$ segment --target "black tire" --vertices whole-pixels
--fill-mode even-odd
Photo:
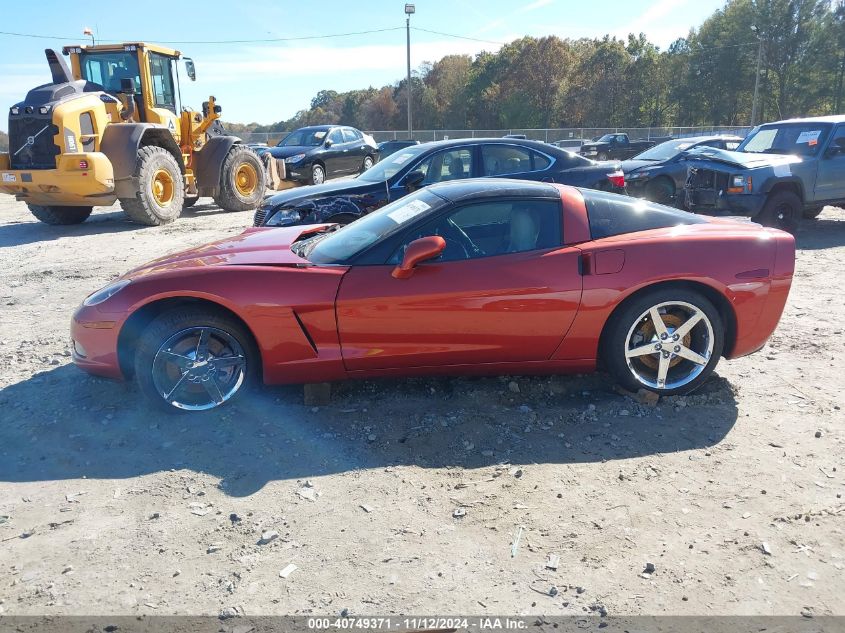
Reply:
[[[130,221],[149,226],[156,226],[169,223],[177,219],[182,211],[185,197],[184,182],[178,162],[166,149],[156,146],[143,146],[138,151],[134,175],[139,181],[139,189],[134,198],[120,198],[120,204]]]
[[[38,220],[44,223],[52,225],[70,225],[84,222],[92,213],[93,207],[55,206],[48,206],[27,204],[30,211]]]
[[[214,197],[215,203],[225,211],[244,211],[253,210],[257,208],[265,194],[267,176],[264,164],[255,152],[250,148],[241,144],[235,144],[229,151],[223,163],[220,176],[218,195]]]
[[[367,154],[363,160],[360,172],[358,173],[362,173],[366,171],[374,165],[375,161],[373,157]]]
[[[823,204],[822,205],[804,208],[802,214],[803,218],[808,219],[814,219],[818,217],[824,209]]]
[[[183,210],[194,206],[198,200],[200,196],[188,196],[186,195],[184,199],[183,206]]]
[[[647,199],[657,203],[670,206],[674,204],[676,193],[675,183],[670,178],[662,177],[658,177],[648,182],[645,188],[645,195]]]
[[[611,317],[606,326],[602,339],[601,357],[605,366],[621,386],[631,391],[645,389],[663,396],[688,393],[699,387],[707,380],[721,357],[724,345],[724,325],[719,312],[707,298],[698,292],[679,287],[666,287],[642,292],[623,304]],[[629,334],[643,322],[639,318],[652,307],[672,302],[688,304],[704,314],[712,329],[712,350],[706,364],[698,365],[692,364],[691,368],[704,367],[692,377],[688,382],[673,388],[662,388],[647,384],[636,376],[633,369],[629,367],[626,352],[629,348]],[[705,323],[701,320],[690,334],[691,339],[710,335]],[[682,373],[691,362],[672,356],[670,362],[681,368]],[[658,364],[661,351],[632,359],[632,364],[644,362],[641,358],[657,355],[659,359],[651,361]],[[661,315],[661,321],[670,315]],[[661,342],[655,338],[654,344]],[[668,345],[676,344],[669,340]]]
[[[781,191],[769,195],[761,212],[753,219],[760,224],[793,233],[797,231],[802,212],[802,202],[798,195],[791,191]]]
[[[260,354],[251,334],[241,323],[224,313],[206,307],[194,308],[174,308],[163,313],[156,318],[145,328],[140,337],[134,359],[134,373],[137,384],[147,398],[160,409],[169,412],[185,412],[191,409],[181,408],[165,400],[158,388],[154,376],[154,364],[157,354],[164,344],[175,335],[194,328],[206,328],[211,330],[224,332],[236,340],[242,349],[245,360],[245,368],[242,381],[236,389],[222,404],[228,404],[256,387],[260,383],[261,365]],[[190,379],[182,385],[182,389],[194,390],[197,394],[187,391],[184,395],[180,392],[175,392],[173,398],[185,398],[204,395],[209,398],[208,393],[198,387],[203,382],[192,384]]]
[[[605,161],[609,160],[609,155],[605,152],[599,152],[597,156],[596,160],[601,161]]]
[[[311,175],[310,184],[314,185],[324,183],[326,175],[324,166],[316,162],[311,169]]]

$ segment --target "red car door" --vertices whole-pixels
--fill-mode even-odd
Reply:
[[[463,216],[474,216],[476,223],[464,222],[460,228],[485,248],[475,253],[467,252],[454,261],[433,260],[418,265],[410,278],[402,279],[392,278],[394,264],[352,267],[343,278],[336,303],[339,334],[345,366],[349,370],[369,370],[393,368],[544,360],[550,357],[563,339],[578,309],[582,287],[578,248],[557,246],[541,248],[542,243],[507,245],[514,242],[513,231],[504,221],[483,225],[476,220],[482,213],[471,209]],[[500,209],[487,213],[507,215],[509,204],[492,203]],[[556,241],[560,241],[560,203],[555,205],[558,218]],[[496,250],[497,231],[506,237],[502,248]],[[429,228],[422,234],[442,234]],[[442,259],[449,260],[447,248]]]

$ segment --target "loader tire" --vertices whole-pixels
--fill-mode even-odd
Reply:
[[[87,219],[92,212],[93,207],[55,206],[47,206],[28,204],[29,211],[40,221],[52,225],[69,225],[81,223]]]
[[[168,224],[178,218],[183,208],[185,193],[184,180],[176,159],[165,149],[155,146],[143,146],[138,151],[134,176],[139,180],[139,188],[134,198],[120,198],[120,204],[128,218],[134,222],[149,226]]]
[[[245,211],[257,208],[264,196],[266,185],[266,170],[261,160],[253,150],[241,144],[235,144],[229,151],[223,163],[220,176],[220,182],[218,193],[214,198],[215,203],[225,211]]]

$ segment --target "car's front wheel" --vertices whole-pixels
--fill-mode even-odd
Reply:
[[[761,212],[753,220],[765,226],[769,226],[793,233],[797,231],[802,212],[802,202],[798,195],[791,191],[779,191],[769,196]]]
[[[325,182],[325,170],[323,166],[319,164],[314,164],[312,167],[311,184],[317,185]]]
[[[364,158],[361,169],[361,174],[369,169],[374,165],[374,161],[372,157],[368,155]]]
[[[135,378],[142,392],[159,407],[169,411],[202,411],[212,409],[231,401],[252,386],[258,381],[260,357],[251,335],[241,323],[225,314],[206,308],[177,308],[156,317],[142,333],[135,356]]]
[[[605,152],[599,152],[597,156],[597,160],[600,161],[606,161],[609,159],[609,155]]]
[[[697,388],[709,377],[721,356],[724,343],[724,326],[719,312],[705,296],[697,292],[681,288],[667,288],[648,291],[628,302],[612,317],[603,341],[603,358],[608,369],[622,386],[633,391],[643,388],[664,395],[687,393]]]

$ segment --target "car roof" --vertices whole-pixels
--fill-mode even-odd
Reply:
[[[540,141],[525,139],[490,137],[485,138],[479,137],[477,138],[463,138],[433,141],[425,143],[428,149],[436,149],[445,148],[453,146],[477,143],[492,144],[515,145],[530,147],[542,152],[548,152],[550,144]]]
[[[548,183],[510,179],[492,178],[476,178],[442,182],[428,186],[427,190],[451,202],[456,203],[472,198],[477,199],[516,196],[556,199],[560,199],[560,192],[556,187]]]
[[[332,129],[338,127],[347,127],[349,126],[331,125],[314,125],[312,126],[305,126],[298,128],[293,131],[304,130],[327,130]]]
[[[827,116],[798,118],[769,122],[761,124],[762,125],[784,124],[793,123],[845,123],[845,115],[831,115]]]

